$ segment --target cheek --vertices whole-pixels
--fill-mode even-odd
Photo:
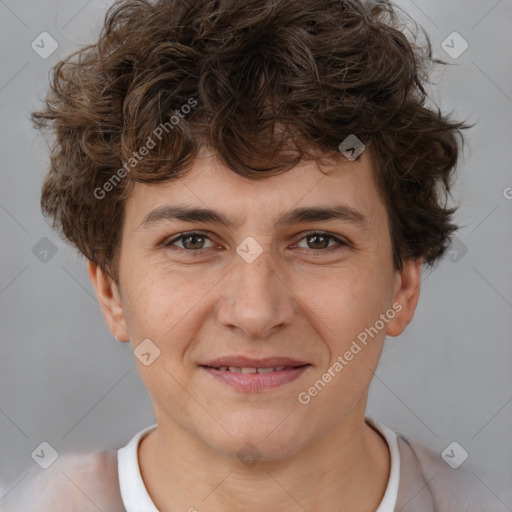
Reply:
[[[352,268],[345,273],[340,272],[323,281],[309,303],[311,313],[310,317],[315,324],[315,328],[326,349],[326,357],[309,383],[311,387],[303,390],[307,394],[316,397],[311,399],[318,411],[325,410],[330,411],[327,421],[336,424],[363,398],[378,364],[386,331],[380,316],[389,309],[388,301],[389,291],[383,278],[376,273],[361,269],[357,271]]]
[[[321,280],[315,280],[315,287],[309,286],[314,291],[309,293],[308,307],[320,321],[319,326],[325,334],[324,338],[331,340],[331,344],[342,348],[366,328],[374,325],[380,314],[384,313],[389,306],[388,304],[390,289],[382,274],[367,267],[362,268],[353,267],[342,269],[337,269]]]
[[[131,338],[135,345],[145,339],[150,339],[160,348],[165,358],[177,359],[182,357],[189,341],[194,338],[199,326],[206,321],[208,313],[205,309],[208,293],[215,291],[215,285],[219,280],[218,276],[212,273],[201,275],[193,271],[183,272],[155,267],[149,272],[131,274],[127,289],[127,299],[124,304],[125,315]]]
[[[326,356],[311,385],[318,379],[320,388],[325,384],[326,389],[319,394],[318,407],[323,402],[331,405],[336,403],[337,421],[363,397],[379,361],[385,335],[385,326],[381,324],[380,315],[385,313],[389,307],[389,289],[384,273],[380,272],[378,265],[338,269],[328,278],[322,279],[311,298],[309,305],[312,312],[310,316],[316,324],[316,329],[327,351]]]

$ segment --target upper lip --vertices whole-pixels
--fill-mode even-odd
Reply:
[[[277,356],[273,357],[257,358],[259,359],[243,356],[228,356],[215,359],[200,365],[201,366],[208,366],[218,368],[225,366],[229,367],[252,368],[265,368],[288,367],[296,367],[309,364],[307,362],[286,357],[281,357]]]

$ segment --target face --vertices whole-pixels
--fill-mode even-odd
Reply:
[[[136,184],[126,204],[119,263],[119,289],[91,264],[89,270],[112,333],[122,340],[130,339],[135,351],[144,339],[145,363],[136,358],[140,374],[152,398],[159,428],[180,428],[216,451],[233,456],[248,442],[255,444],[264,458],[282,458],[310,445],[351,419],[363,417],[368,388],[380,355],[385,335],[398,336],[412,317],[418,296],[420,262],[406,262],[402,274],[394,271],[387,213],[375,185],[370,160],[365,153],[355,162],[344,160],[326,176],[315,163],[306,163],[280,175],[254,182],[238,175],[204,152],[187,175],[176,181],[154,184]],[[230,366],[252,368],[239,372],[209,367]],[[188,214],[185,210],[210,210],[209,215]]]

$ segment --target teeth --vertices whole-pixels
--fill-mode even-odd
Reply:
[[[267,368],[263,368],[241,367],[231,367],[223,366],[216,369],[223,371],[229,371],[237,373],[250,374],[260,373],[259,374],[265,373],[269,373],[282,370],[286,367]]]
[[[262,373],[270,373],[276,371],[274,368],[261,368],[257,369],[257,372],[261,374]]]

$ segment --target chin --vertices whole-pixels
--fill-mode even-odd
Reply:
[[[249,424],[233,426],[229,427],[229,423],[226,424],[226,430],[231,433],[232,437],[222,429],[222,438],[210,439],[203,439],[215,451],[233,459],[255,460],[276,461],[286,458],[296,453],[307,443],[301,437],[303,430],[299,428],[284,427],[283,423],[278,427],[283,418],[275,422],[272,427],[266,428],[261,426],[262,423],[255,421]]]

